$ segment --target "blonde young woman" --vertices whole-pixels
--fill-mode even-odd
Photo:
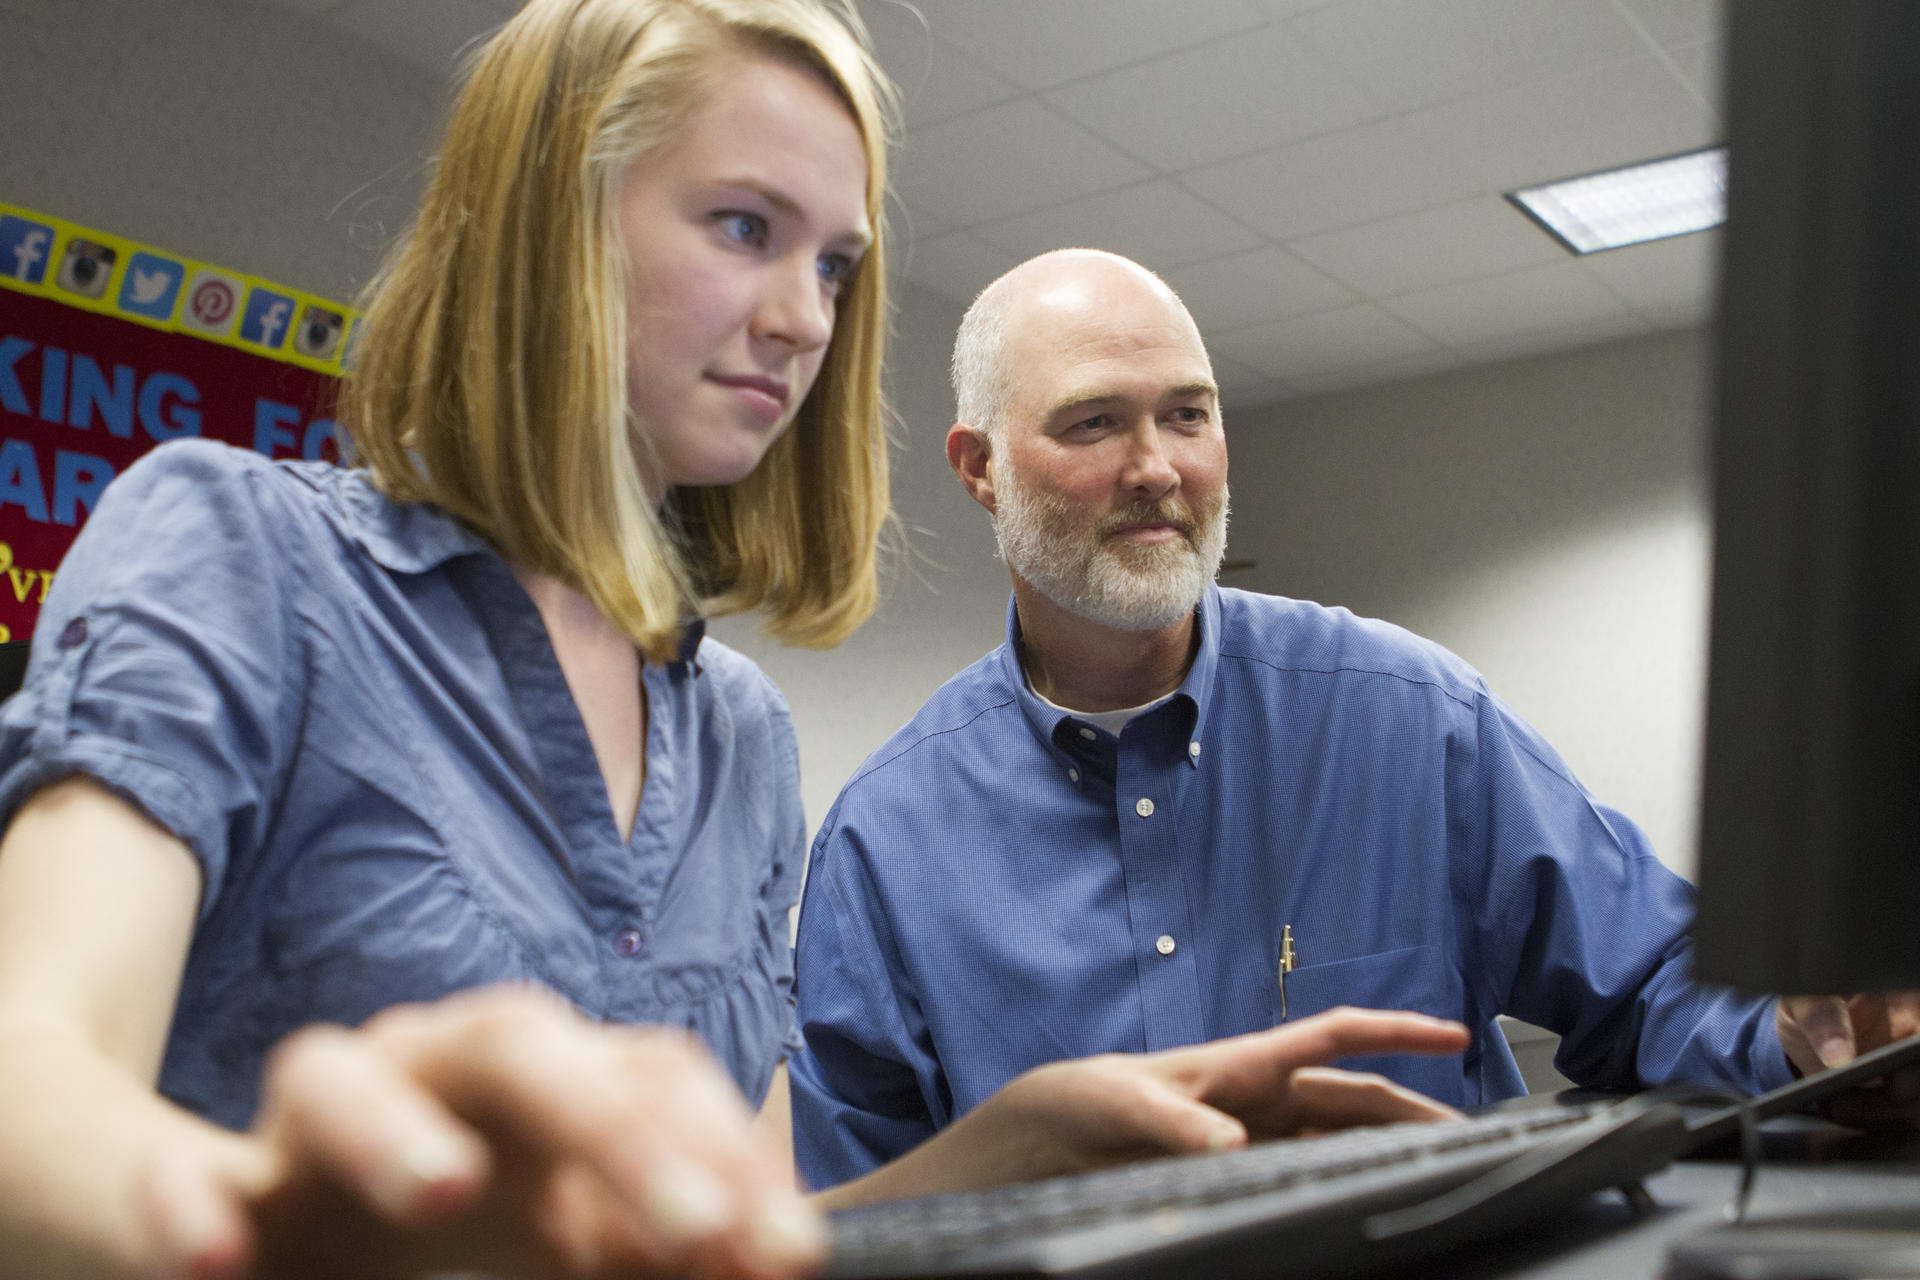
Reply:
[[[819,1261],[823,1233],[793,1186],[781,1062],[793,1040],[786,924],[805,848],[793,735],[780,696],[749,661],[701,636],[700,616],[757,608],[785,641],[832,645],[872,610],[875,539],[888,514],[882,417],[884,82],[850,28],[814,0],[535,0],[475,58],[416,221],[373,291],[345,406],[355,466],[279,464],[197,441],[160,449],[108,490],[45,603],[28,684],[0,726],[0,1275],[397,1275],[463,1267],[510,1273],[792,1276]],[[1433,1113],[1390,1088],[1291,1070],[1341,1053],[1458,1048],[1459,1031],[1420,1018],[1344,1015],[1233,1046],[1044,1068],[843,1199],[993,1182],[1142,1152],[1244,1141],[1247,1130]]]

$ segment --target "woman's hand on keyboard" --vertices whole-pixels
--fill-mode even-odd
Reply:
[[[705,1050],[677,1031],[591,1025],[553,996],[498,987],[386,1011],[358,1030],[312,1028],[289,1039],[270,1063],[260,1119],[231,1163],[157,1169],[146,1194],[151,1219],[192,1276],[403,1276],[443,1270],[578,1277],[692,1274],[772,1280],[811,1272],[824,1253],[824,1230],[796,1195],[790,1167],[754,1140],[746,1104]]]

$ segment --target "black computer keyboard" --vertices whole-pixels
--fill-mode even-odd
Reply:
[[[843,1279],[887,1277],[1204,1277],[1355,1276],[1393,1267],[1504,1231],[1587,1192],[1631,1184],[1668,1164],[1688,1143],[1684,1118],[1670,1103],[1629,1102],[1526,1109],[1440,1123],[1406,1124],[1255,1144],[1234,1152],[1160,1159],[975,1193],[942,1195],[840,1211],[830,1216],[834,1252],[826,1275]]]

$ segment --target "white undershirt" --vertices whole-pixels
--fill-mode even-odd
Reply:
[[[1030,691],[1046,705],[1092,723],[1117,737],[1131,719],[1160,705],[1172,697],[1171,693],[1136,707],[1097,712],[1082,711],[1057,704],[1034,688],[1030,679],[1023,670],[1023,677]]]

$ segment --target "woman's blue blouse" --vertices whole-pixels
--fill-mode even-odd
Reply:
[[[158,448],[110,486],[59,571],[42,609],[25,689],[0,708],[0,813],[8,816],[37,789],[76,772],[98,779],[185,841],[204,873],[199,915],[159,1083],[163,1094],[218,1123],[241,1128],[255,1113],[263,1055],[283,1035],[310,1022],[357,1024],[384,1007],[505,980],[544,983],[596,1020],[674,1024],[700,1035],[752,1101],[762,1098],[779,1059],[794,1050],[788,912],[797,895],[805,843],[795,738],[782,696],[750,660],[691,629],[676,662],[646,666],[648,772],[630,840],[620,841],[595,755],[535,607],[487,543],[434,507],[391,503],[360,472],[313,463],[277,463],[229,446],[191,440]]]

